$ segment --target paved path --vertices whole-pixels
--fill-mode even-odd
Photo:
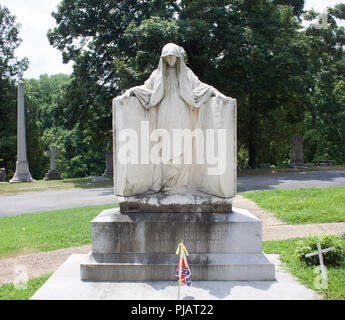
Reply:
[[[338,170],[334,171],[312,171],[304,172],[282,173],[263,175],[246,176],[238,177],[238,185],[237,183],[238,192],[243,192],[256,190],[273,189],[282,189],[303,188],[328,187],[345,186],[345,170]]]
[[[34,192],[29,192],[18,194],[11,194],[0,196],[0,217],[22,214],[23,213],[29,213],[47,211],[51,210],[71,208],[85,206],[107,204],[116,203],[116,197],[114,196],[113,187],[107,188],[83,189],[77,189],[56,191]]]
[[[248,210],[262,221],[262,240],[284,240],[292,238],[300,238],[308,236],[310,234],[315,234],[320,235],[324,233],[329,234],[334,234],[345,233],[345,222],[328,223],[310,224],[298,224],[290,225],[277,219],[274,214],[262,209],[253,201],[245,198],[238,194],[234,199],[233,207],[236,207]]]
[[[113,188],[78,189],[57,191],[35,192],[31,192],[19,194],[13,194],[0,196],[0,217],[28,213],[93,205],[116,203],[116,198],[113,193]],[[272,189],[306,188],[309,187],[326,187],[345,186],[345,170],[339,170],[335,171],[317,171],[260,175],[246,176],[238,177],[238,182],[237,186],[238,192],[242,192],[255,190]]]

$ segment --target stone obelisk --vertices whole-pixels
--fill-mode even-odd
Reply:
[[[9,182],[29,182],[33,181],[33,180],[29,171],[29,168],[27,160],[26,143],[25,115],[24,102],[24,86],[21,80],[18,85],[18,103],[17,126],[17,156],[16,169],[14,177]]]

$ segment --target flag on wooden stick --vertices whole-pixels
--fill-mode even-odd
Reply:
[[[191,281],[191,272],[188,265],[187,260],[188,252],[186,248],[182,242],[178,245],[178,247],[176,253],[177,255],[180,254],[179,258],[179,262],[176,271],[176,275],[178,278],[179,282],[179,286],[182,284],[189,286],[191,286],[192,282]]]

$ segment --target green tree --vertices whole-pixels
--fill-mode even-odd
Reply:
[[[345,19],[345,4],[340,4],[332,8],[328,8],[328,26],[326,29],[310,26],[305,30],[305,34],[308,40],[310,51],[309,57],[311,68],[308,73],[310,78],[309,82],[307,106],[304,121],[305,129],[306,155],[307,161],[312,161],[318,159],[327,159],[334,160],[338,163],[345,163],[345,120],[344,116],[345,110],[344,92],[345,70],[345,56],[344,52],[345,40],[345,32],[344,28],[337,25],[336,18],[341,19]],[[311,20],[316,18],[319,14],[313,11],[306,12],[306,19]]]
[[[270,111],[284,109],[284,115],[293,114],[291,120],[298,121],[303,113],[303,94],[305,94],[305,84],[302,79],[306,66],[305,56],[307,49],[299,32],[300,25],[298,21],[304,2],[296,0],[275,1],[255,0],[217,1],[213,0],[165,1],[161,0],[141,2],[135,1],[64,1],[53,15],[58,25],[55,29],[49,31],[48,36],[52,45],[61,50],[65,61],[74,60],[73,81],[65,88],[64,97],[54,111],[57,119],[71,129],[77,122],[94,142],[111,141],[111,99],[125,89],[143,81],[156,66],[160,52],[165,43],[169,41],[175,42],[185,48],[189,65],[200,79],[217,87],[225,93],[238,99],[239,104],[239,141],[249,149],[249,163],[254,167],[258,165],[263,147],[269,145],[265,140],[264,125]],[[285,112],[286,107],[292,112]]]
[[[57,103],[66,104],[63,100],[62,93],[65,87],[72,80],[70,76],[63,74],[57,74],[52,76],[42,75],[38,79],[30,79],[26,81],[25,91],[30,100],[38,106],[38,112],[36,120],[39,130],[38,136],[40,136],[41,152],[43,157],[41,161],[42,169],[42,175],[50,169],[50,163],[48,157],[43,156],[43,151],[49,150],[50,145],[55,145],[61,151],[61,155],[57,159],[57,168],[65,178],[72,177],[83,177],[89,175],[99,175],[104,172],[105,153],[103,145],[93,145],[87,138],[87,136],[77,124],[71,128],[67,128],[63,125],[59,125],[54,116],[52,111]]]
[[[19,29],[18,31],[19,26],[16,22],[16,18],[10,12],[6,7],[0,5],[0,157],[2,160],[0,164],[6,168],[7,177],[11,177],[14,173],[16,157],[16,132],[17,114],[16,116],[17,106],[16,101],[17,97],[17,93],[14,80],[22,78],[23,73],[28,67],[28,61],[26,57],[20,60],[15,56],[15,51],[21,43],[21,39],[18,37]]]

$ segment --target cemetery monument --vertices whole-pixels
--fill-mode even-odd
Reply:
[[[184,49],[170,42],[163,47],[158,67],[143,85],[134,87],[113,100],[114,184],[115,193],[119,198],[120,207],[103,211],[91,222],[92,250],[81,264],[81,279],[95,281],[163,281],[174,280],[177,261],[175,253],[177,245],[182,241],[190,253],[188,259],[194,280],[275,280],[275,267],[262,252],[262,222],[246,210],[232,208],[232,200],[236,193],[236,139],[236,100],[225,96],[213,87],[204,83],[184,64]]]
[[[15,174],[9,182],[29,182],[34,181],[30,173],[27,159],[26,142],[25,118],[24,97],[24,86],[21,80],[18,85],[18,102],[17,125],[17,158]]]
[[[104,173],[103,174],[104,177],[113,177],[113,152],[107,152],[106,155],[106,168]]]
[[[64,179],[61,177],[61,173],[56,169],[56,156],[60,154],[60,152],[56,149],[54,145],[50,146],[50,151],[46,151],[45,155],[50,156],[50,160],[51,168],[45,176],[44,180],[59,180]]]
[[[0,182],[5,182],[6,180],[6,173],[5,168],[0,168]]]
[[[297,134],[294,134],[291,140],[292,144],[291,145],[291,156],[290,167],[295,168],[301,167],[305,167],[304,162],[303,143],[304,139]]]

